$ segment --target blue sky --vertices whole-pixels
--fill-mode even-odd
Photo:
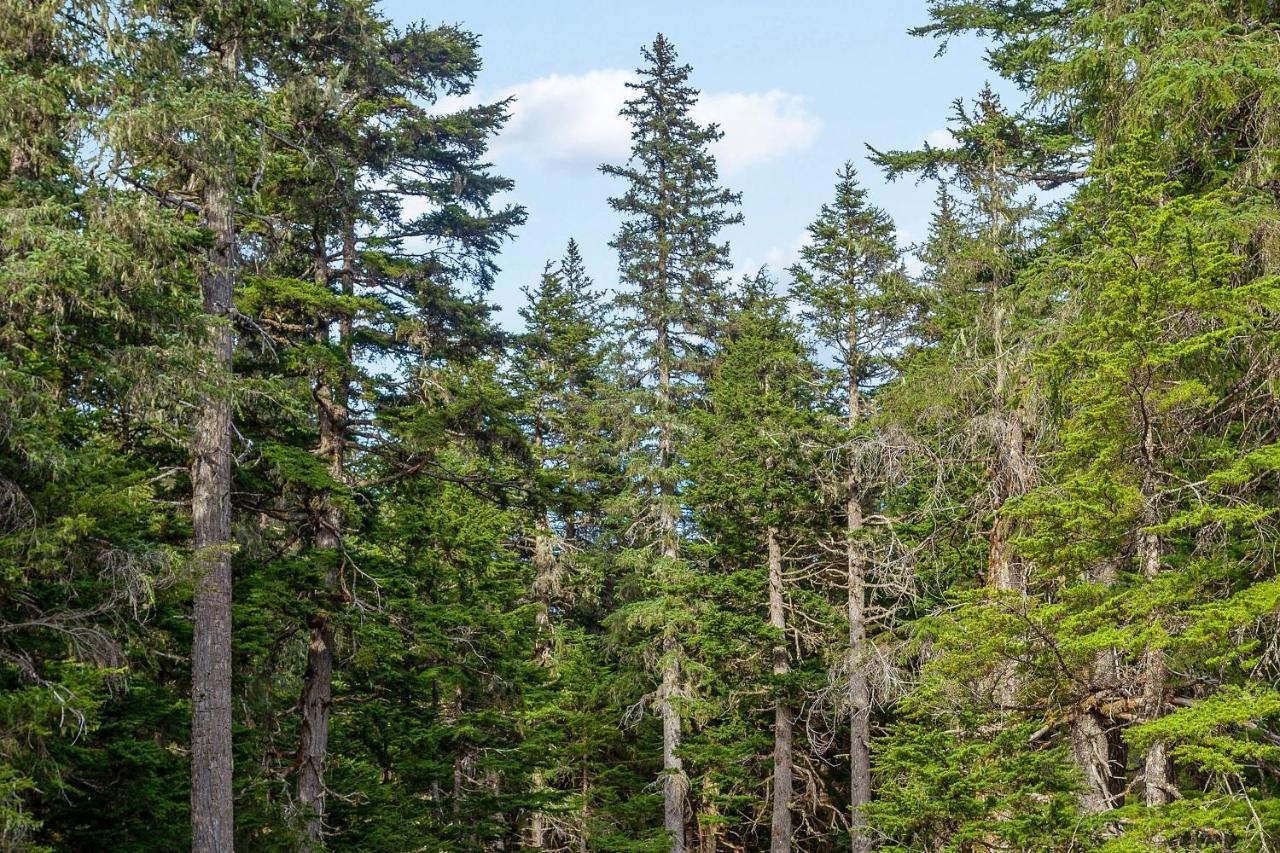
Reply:
[[[945,127],[954,98],[971,98],[991,75],[983,61],[981,43],[955,39],[946,53],[936,58],[936,41],[908,36],[907,28],[927,21],[924,0],[799,0],[787,4],[757,0],[652,0],[628,3],[581,0],[456,0],[424,6],[409,0],[388,0],[382,7],[395,22],[457,23],[479,35],[484,65],[473,96],[485,100],[514,95],[513,119],[492,152],[497,170],[516,181],[512,199],[528,207],[529,219],[499,258],[502,271],[490,299],[500,305],[503,324],[516,328],[521,287],[535,281],[546,259],[558,257],[570,236],[579,240],[591,276],[606,290],[616,285],[616,259],[607,245],[618,221],[606,202],[619,183],[596,172],[600,162],[621,162],[626,156],[626,126],[615,114],[626,92],[623,82],[640,62],[640,48],[661,31],[674,42],[683,60],[693,66],[692,84],[704,93],[699,118],[720,122],[727,137],[717,147],[723,184],[742,192],[745,223],[727,230],[737,275],[766,262],[780,274],[794,258],[808,224],[831,192],[836,168],[853,159],[874,200],[895,218],[904,244],[920,239],[926,230],[935,188],[909,181],[888,184],[866,159],[866,142],[883,149],[946,141]]]

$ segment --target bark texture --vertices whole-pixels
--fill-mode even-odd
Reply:
[[[662,642],[661,682],[657,696],[663,728],[663,802],[664,827],[670,835],[672,853],[685,853],[687,844],[684,814],[688,783],[682,760],[678,755],[682,733],[681,711],[679,707],[680,673],[679,641],[669,628]],[[679,558],[675,475],[675,451],[672,390],[672,358],[668,327],[665,322],[659,325],[656,338],[657,394],[657,409],[660,417],[658,446],[659,506],[659,553],[668,571],[672,571]],[[666,257],[662,253],[658,263],[659,280],[666,280]]]
[[[205,225],[213,233],[213,244],[200,279],[204,312],[212,323],[206,339],[206,357],[210,366],[209,388],[199,397],[192,449],[192,511],[196,577],[193,606],[193,634],[191,660],[192,717],[191,748],[192,767],[191,812],[193,853],[227,853],[233,849],[231,616],[232,586],[231,551],[231,404],[230,387],[234,343],[230,320],[233,315],[236,249],[233,188],[235,163],[233,153],[213,157],[205,179],[202,203]],[[235,42],[223,47],[222,72],[231,79],[239,64]]]
[[[1085,784],[1080,794],[1081,807],[1085,814],[1099,814],[1116,808],[1123,803],[1127,754],[1121,735],[1121,726],[1107,709],[1106,697],[1115,695],[1120,685],[1115,650],[1098,652],[1088,676],[1089,695],[1072,721],[1070,734],[1073,758],[1081,773]],[[1105,586],[1113,585],[1118,569],[1114,562],[1108,560],[1090,574],[1089,581]]]

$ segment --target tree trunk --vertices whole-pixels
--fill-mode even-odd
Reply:
[[[686,847],[684,817],[684,802],[688,784],[684,773],[682,760],[677,754],[681,739],[681,717],[676,703],[679,693],[680,668],[677,655],[678,643],[672,638],[665,638],[663,642],[663,662],[661,675],[662,679],[658,694],[663,731],[663,763],[664,827],[670,835],[672,853],[684,853]]]
[[[670,835],[672,853],[683,853],[686,849],[686,831],[684,817],[684,803],[688,786],[679,752],[682,732],[681,712],[678,703],[680,687],[679,640],[668,627],[662,640],[661,682],[658,697],[663,727],[663,763],[664,827]],[[671,571],[679,558],[676,497],[673,410],[671,395],[672,370],[668,327],[662,322],[657,330],[656,340],[658,433],[659,501],[659,552],[667,571]],[[665,285],[665,257],[660,257],[658,275]]]
[[[530,817],[527,846],[532,849],[545,849],[545,842],[546,830],[544,813],[540,810],[535,810]],[[545,781],[541,771],[535,771],[532,775],[532,787],[535,792],[545,791]]]
[[[1124,757],[1123,746],[1114,723],[1096,710],[1090,709],[1079,714],[1073,722],[1071,729],[1071,741],[1074,760],[1084,776],[1085,786],[1080,795],[1081,809],[1086,814],[1099,814],[1118,807],[1123,787]]]
[[[555,560],[549,522],[544,511],[541,521],[541,527],[535,535],[533,561],[536,574],[533,587],[537,605],[536,617],[537,637],[535,644],[535,661],[538,666],[547,667],[553,663],[553,640],[550,607],[551,596],[555,586]],[[535,849],[545,848],[546,830],[546,815],[540,810],[535,810],[530,817],[528,832],[528,847]],[[533,772],[532,785],[535,793],[546,790],[542,770]],[[540,436],[536,443],[541,448]]]
[[[1121,803],[1125,786],[1126,751],[1121,736],[1121,731],[1115,720],[1094,706],[1081,709],[1071,725],[1071,738],[1073,757],[1085,781],[1085,787],[1080,796],[1082,811],[1087,814],[1099,814],[1117,808]],[[1119,685],[1115,654],[1112,649],[1097,653],[1089,679],[1092,697],[1112,695]],[[1116,578],[1116,565],[1107,561],[1088,579],[1104,586],[1110,586]]]
[[[850,764],[851,846],[854,853],[865,853],[871,849],[871,840],[863,809],[871,801],[872,789],[870,758],[870,690],[866,670],[865,562],[860,539],[863,527],[862,495],[852,458],[846,488],[846,549],[849,674],[848,697],[850,708]],[[860,399],[857,377],[856,333],[851,323],[849,339],[850,367],[848,382],[848,426],[852,434],[860,418]]]
[[[314,541],[315,549],[325,553],[326,565],[320,604],[308,619],[308,653],[300,703],[302,716],[297,764],[297,806],[303,821],[302,850],[322,849],[327,787],[325,779],[335,657],[334,632],[330,608],[336,601],[342,550],[342,512],[331,495],[323,495],[318,513]],[[345,447],[349,400],[349,381],[344,363],[341,375],[334,380],[322,375],[316,380],[315,395],[319,441],[318,456],[329,461],[329,472],[338,483],[345,477]],[[344,229],[342,284],[345,296],[354,294],[354,230],[349,222]],[[320,288],[328,288],[328,263],[323,235],[317,240],[314,275]],[[345,315],[339,319],[339,343],[349,363],[351,352],[351,319]],[[333,326],[329,317],[317,320],[316,337],[320,344],[329,344]]]
[[[1150,414],[1144,418],[1143,453],[1145,468],[1141,490],[1143,499],[1141,521],[1143,528],[1139,533],[1139,556],[1144,577],[1150,581],[1154,580],[1160,572],[1162,544],[1159,535],[1149,529],[1159,522],[1156,501],[1157,488],[1154,437]],[[1156,719],[1163,715],[1163,699],[1167,677],[1167,667],[1163,648],[1153,646],[1144,653],[1142,665],[1142,717],[1145,722]],[[1145,804],[1150,808],[1170,803],[1171,770],[1164,741],[1156,741],[1149,746],[1145,757],[1143,775]],[[1157,612],[1152,618],[1160,618]]]
[[[774,853],[790,853],[792,838],[792,823],[790,804],[793,794],[793,727],[792,712],[783,694],[780,690],[775,702],[775,729],[773,761],[773,797],[770,850]],[[786,643],[786,626],[782,563],[776,528],[769,527],[767,533],[768,556],[769,624],[779,632],[779,642],[773,649],[773,674],[784,675],[790,671]]]
[[[856,484],[851,481],[847,512],[847,532],[849,539],[847,554],[848,615],[850,664],[849,675],[851,784],[851,838],[853,853],[865,853],[872,848],[863,808],[871,801],[872,788],[870,758],[870,691],[865,668],[866,625],[865,620],[865,567],[857,538],[863,526],[861,506],[856,490]]]
[[[196,577],[193,603],[191,756],[192,760],[191,816],[193,853],[227,853],[233,849],[231,613],[232,589],[231,552],[231,392],[233,336],[230,324],[234,305],[236,241],[233,192],[234,154],[228,151],[220,162],[214,162],[205,178],[203,214],[214,240],[201,281],[204,312],[211,321],[205,350],[212,369],[207,383],[212,387],[200,394],[192,450],[192,511]],[[233,78],[238,69],[238,48],[234,42],[223,47],[222,71]]]
[[[993,591],[1024,596],[1026,591],[1026,568],[1014,553],[1010,541],[1014,524],[1005,511],[1006,504],[1014,498],[1027,493],[1032,481],[1032,464],[1025,451],[1025,434],[1021,414],[1016,411],[1001,419],[996,436],[996,448],[992,484],[995,500],[995,516],[989,538],[987,585]],[[1017,706],[1018,674],[1012,660],[999,664],[995,676],[994,700],[1002,712]]]
[[[299,811],[303,821],[302,848],[309,850],[323,847],[323,826],[326,794],[325,775],[333,669],[333,629],[328,613],[320,611],[309,617],[309,637],[307,666],[304,676],[301,702],[302,720],[298,762],[297,794]]]

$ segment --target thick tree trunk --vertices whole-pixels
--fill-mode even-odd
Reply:
[[[1071,739],[1074,759],[1085,777],[1085,788],[1081,795],[1082,810],[1088,814],[1097,814],[1110,808],[1107,795],[1110,788],[1110,762],[1109,745],[1104,724],[1097,713],[1090,711],[1081,714],[1074,722],[1071,731]]]
[[[989,549],[987,585],[994,590],[1022,593],[1026,587],[1026,570],[1011,548],[1012,521],[1003,513],[1005,505],[1011,500],[1026,493],[1034,481],[1032,461],[1027,457],[1024,422],[1020,412],[1015,411],[1002,416],[996,429],[992,479],[996,516],[989,538]]]
[[[1119,725],[1098,706],[1082,707],[1070,726],[1073,757],[1085,781],[1080,797],[1082,811],[1087,814],[1099,814],[1117,808],[1123,799],[1126,754]],[[1088,681],[1092,689],[1091,699],[1112,694],[1120,687],[1114,650],[1098,652]],[[1089,579],[1095,583],[1110,587],[1116,576],[1116,565],[1106,561]]]
[[[792,822],[790,804],[793,794],[793,724],[792,713],[785,696],[780,693],[775,701],[775,721],[773,763],[773,795],[770,850],[774,853],[788,853],[792,848]],[[769,527],[767,533],[769,605],[769,623],[779,632],[780,640],[772,649],[774,675],[786,675],[790,670],[786,644],[786,624],[782,562],[776,528]]]
[[[325,767],[327,753],[333,670],[333,627],[328,613],[321,611],[311,615],[308,626],[309,632],[307,666],[304,676],[301,703],[302,720],[298,762],[297,791],[298,807],[303,823],[302,849],[317,849],[323,847],[323,824],[326,800]]]
[[[322,849],[327,787],[325,777],[335,659],[334,632],[330,608],[336,599],[342,548],[342,511],[330,495],[324,495],[317,514],[314,547],[327,555],[324,582],[318,606],[308,619],[308,653],[300,703],[302,716],[297,764],[297,796],[303,831],[302,848],[308,850]],[[317,377],[315,391],[319,443],[317,454],[328,461],[330,474],[339,483],[345,475],[345,446],[349,399],[349,381],[344,369],[336,379],[325,376]],[[350,222],[344,230],[344,257],[342,281],[345,296],[354,293],[354,234]],[[329,275],[325,243],[322,236],[317,241],[314,273],[318,286],[328,289]],[[348,363],[351,355],[351,318],[344,316],[339,321],[339,342]],[[317,320],[316,337],[320,344],[329,344],[333,323],[328,317]]]
[[[231,383],[233,336],[230,324],[234,305],[236,242],[232,185],[235,163],[229,152],[221,162],[215,162],[205,180],[203,214],[214,240],[201,281],[204,311],[213,323],[208,334],[206,354],[212,369],[208,382],[211,387],[200,395],[192,449],[192,508],[196,579],[193,604],[191,753],[192,759],[191,816],[193,853],[227,853],[233,849],[231,611],[232,589],[231,552]],[[235,43],[225,47],[222,62],[224,72],[233,77],[239,64]]]

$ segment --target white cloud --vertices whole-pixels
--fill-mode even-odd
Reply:
[[[548,164],[595,169],[602,162],[618,161],[626,156],[629,143],[629,126],[617,112],[629,94],[625,84],[633,75],[624,70],[604,69],[573,76],[551,75],[516,85],[498,94],[499,98],[514,97],[510,120],[493,145],[495,155],[512,153]]]
[[[711,93],[703,95],[694,111],[694,116],[699,122],[719,124],[724,135],[714,148],[719,164],[725,172],[730,173],[784,154],[805,149],[813,142],[821,128],[820,119],[808,112],[801,97],[779,90],[772,90],[762,93]]]
[[[925,140],[928,144],[936,148],[947,149],[954,148],[959,144],[949,128],[937,128],[926,135]]]
[[[635,75],[620,69],[599,69],[579,75],[549,75],[496,92],[496,98],[514,97],[510,121],[493,146],[495,157],[517,156],[545,164],[577,169],[593,169],[603,162],[622,162],[630,148],[630,126],[618,113],[624,101],[634,93],[625,86]],[[701,97],[693,115],[701,123],[719,123],[725,137],[713,148],[723,172],[730,173],[808,147],[820,131],[821,121],[807,110],[802,98],[778,89],[763,92],[706,93]]]

